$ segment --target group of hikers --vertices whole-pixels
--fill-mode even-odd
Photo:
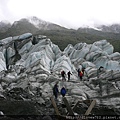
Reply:
[[[65,70],[61,71],[62,80],[65,80],[66,81],[65,75],[66,75],[65,71],[63,71]],[[68,82],[70,79],[70,75],[72,75],[72,73],[70,71],[67,73],[68,77]]]
[[[83,69],[77,69],[78,76],[82,82],[83,79],[84,73],[85,72],[85,68],[81,68]],[[53,90],[53,94],[55,97],[57,99],[59,91],[58,88],[58,82],[54,85]],[[64,86],[63,86],[60,91],[61,95],[64,97],[65,96],[67,91],[66,90]],[[61,72],[62,81],[66,81],[66,74],[64,70],[62,71]],[[98,73],[102,71],[103,71],[104,67],[100,66],[97,72],[97,76],[99,77]],[[73,74],[70,72],[71,71],[67,72],[68,77],[68,81],[70,81],[70,76]]]
[[[53,90],[53,94],[57,100],[57,98],[59,93],[58,86],[58,82],[54,85]],[[85,69],[83,67],[80,71],[80,69],[77,70],[78,74],[78,76],[80,79],[81,81],[84,74]],[[64,97],[66,94],[66,90],[64,86],[63,86],[60,91],[61,95]],[[66,81],[66,76],[65,78],[66,74],[64,70],[62,71],[61,72],[62,81]],[[70,75],[71,75],[73,74],[69,71],[70,72],[67,72],[68,77],[68,81],[70,81]]]
[[[81,81],[82,79],[84,74],[85,68],[82,68],[82,70],[78,69],[77,72],[78,72],[78,76],[80,79]],[[61,72],[62,80],[65,80],[66,82],[66,76],[65,78],[66,74],[64,70],[62,71]],[[67,73],[68,77],[68,81],[70,81],[70,75],[72,75],[72,73],[70,71]]]
[[[59,91],[58,86],[58,82],[54,85],[53,90],[53,94],[55,97],[56,100],[58,97]],[[63,98],[66,94],[66,90],[64,86],[63,86],[60,91],[60,92]]]

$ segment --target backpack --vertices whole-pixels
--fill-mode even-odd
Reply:
[[[83,76],[83,72],[81,70],[80,72],[80,76]]]

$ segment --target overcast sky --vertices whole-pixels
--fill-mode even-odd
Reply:
[[[0,21],[5,20],[7,20],[11,22],[19,20],[22,18],[25,18],[31,16],[35,16],[43,20],[55,23],[66,27],[75,28],[88,25],[91,26],[93,26],[97,24],[105,24],[120,23],[120,0],[0,0]]]

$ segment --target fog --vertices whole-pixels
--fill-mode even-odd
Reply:
[[[120,18],[119,13],[120,9],[119,4],[120,4],[120,0],[0,0],[0,21],[5,20],[7,20],[11,22],[12,23],[15,21],[19,20],[22,18],[30,17],[31,16],[35,16],[43,20],[51,22],[70,28],[77,28],[83,26],[89,26],[93,27],[100,24],[107,24],[120,23]]]

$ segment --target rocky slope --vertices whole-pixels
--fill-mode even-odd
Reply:
[[[72,107],[78,100],[95,99],[97,103],[91,114],[97,115],[116,114],[114,115],[120,114],[119,107],[120,109],[119,99],[120,101],[119,95],[120,96],[119,92],[120,84],[120,52],[113,53],[113,46],[105,40],[101,40],[93,43],[94,44],[79,43],[74,46],[69,44],[62,52],[58,46],[52,43],[50,39],[42,35],[34,36],[30,33],[26,33],[19,36],[11,37],[1,40],[0,45],[0,76],[1,74],[0,83],[0,93],[1,105],[0,110],[5,114],[19,115],[23,114],[30,115],[28,114],[45,115],[51,115],[55,114],[54,110],[51,104],[50,98],[53,94],[52,89],[57,80],[59,85],[59,90],[64,86],[66,87],[67,93],[66,97],[71,105]],[[70,70],[72,74],[71,79],[68,83],[66,74],[66,81],[62,81],[60,73],[63,69],[66,73]],[[85,73],[82,81],[79,80],[77,70],[79,68],[81,69],[83,66],[85,69]],[[62,103],[62,97],[60,94],[57,103],[59,107]],[[65,108],[60,107],[61,115],[62,114],[66,115]],[[18,106],[15,112],[10,110],[17,106]],[[78,110],[76,113],[79,114],[85,114]],[[16,103],[13,107],[10,106],[13,102]],[[25,104],[26,110],[21,107]],[[9,110],[5,108],[10,105]],[[7,101],[4,105],[2,101]],[[101,65],[104,68],[99,69]],[[31,107],[33,111],[28,108]],[[24,102],[27,102],[26,105]]]

